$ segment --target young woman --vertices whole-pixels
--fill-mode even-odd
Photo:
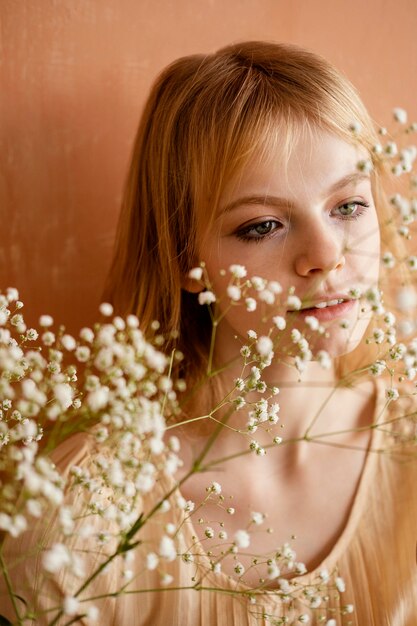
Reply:
[[[164,351],[179,350],[185,356],[175,367],[188,386],[181,396],[182,414],[171,426],[181,439],[182,478],[194,467],[195,471],[181,486],[181,499],[206,503],[190,518],[173,507],[144,527],[129,567],[138,587],[152,592],[115,594],[102,603],[100,624],[188,626],[303,623],[367,626],[413,626],[417,612],[416,537],[417,525],[416,462],[399,463],[387,450],[401,436],[402,417],[413,412],[412,384],[397,396],[393,377],[378,385],[370,371],[375,365],[381,330],[373,331],[371,317],[383,309],[376,290],[380,279],[380,243],[391,239],[379,178],[382,167],[372,122],[352,85],[326,61],[313,54],[289,45],[249,42],[230,46],[210,55],[186,57],[170,65],[156,81],[145,108],[135,144],[106,295],[118,314],[136,313],[146,334],[164,336]],[[158,568],[144,562],[165,528],[175,528],[177,558],[166,564],[167,587],[162,591]],[[54,456],[62,472],[72,464],[88,466],[93,454],[87,440],[80,435]],[[89,587],[89,597],[106,595],[123,586],[120,570],[103,572]],[[142,501],[146,513],[170,486],[162,481]],[[43,597],[66,593],[63,578],[43,587]],[[399,452],[409,454],[408,438]],[[392,319],[386,315],[387,338]],[[48,609],[48,599],[38,603]]]

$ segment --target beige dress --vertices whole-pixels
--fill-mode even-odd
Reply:
[[[97,622],[101,626],[252,626],[285,623],[277,620],[285,614],[288,624],[298,624],[298,615],[309,614],[311,624],[324,624],[332,618],[337,626],[417,626],[417,578],[416,555],[417,525],[417,469],[416,446],[406,445],[400,454],[391,455],[383,451],[391,434],[385,429],[374,429],[370,447],[352,508],[345,528],[328,556],[316,570],[295,579],[300,588],[317,579],[318,573],[324,566],[329,570],[336,568],[347,585],[344,593],[329,592],[329,599],[313,611],[304,600],[291,607],[283,603],[277,592],[272,589],[252,598],[249,589],[222,573],[214,573],[189,519],[182,526],[178,546],[179,552],[188,552],[193,545],[194,562],[189,563],[180,558],[164,563],[163,572],[173,576],[173,583],[161,588],[161,572],[145,568],[145,554],[157,549],[160,536],[167,523],[181,524],[184,515],[175,507],[160,513],[141,532],[142,544],[135,549],[133,560],[127,563],[119,563],[103,572],[80,597],[87,600],[81,606],[96,605],[101,612]],[[65,570],[47,579],[40,575],[39,559],[35,556],[18,559],[35,543],[47,547],[59,540],[54,529],[53,524],[42,531],[37,528],[5,546],[5,557],[16,561],[10,575],[20,595],[34,598],[40,610],[47,610],[57,606],[65,593],[70,595],[78,589],[81,582]],[[89,465],[94,451],[89,436],[78,434],[57,448],[54,460],[64,474],[73,463],[83,468]],[[162,494],[172,488],[172,482],[166,478],[143,502],[144,511],[148,511]],[[1,613],[13,620],[13,613],[3,588],[0,597]],[[96,552],[87,556],[87,571],[93,571],[103,556]],[[384,420],[410,409],[392,402]],[[83,555],[89,541],[77,539],[73,547]],[[104,532],[111,531],[111,524],[96,516],[95,521]],[[127,593],[102,599],[101,595],[117,592],[125,583]],[[101,547],[104,555],[114,544],[111,539]],[[354,607],[354,613],[346,613],[342,607],[351,603]],[[34,623],[47,624],[48,620],[45,614]],[[128,583],[122,572],[129,569],[132,577]],[[67,624],[71,618],[66,616],[56,623]],[[74,623],[93,623],[85,617]],[[384,400],[380,396],[376,416]],[[195,590],[196,580],[202,589]]]

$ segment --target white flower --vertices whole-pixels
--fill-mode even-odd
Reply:
[[[177,557],[177,553],[174,542],[171,538],[165,535],[161,539],[159,547],[159,555],[163,558],[168,561],[172,561]]]
[[[101,303],[99,307],[99,310],[102,315],[106,317],[111,317],[109,316],[113,315],[113,306],[109,303],[104,303]]]
[[[257,303],[255,299],[251,297],[249,297],[245,299],[246,310],[250,312],[254,311],[257,307]]]
[[[214,293],[210,291],[204,291],[198,294],[198,301],[200,305],[210,304],[216,302],[216,297]]]
[[[227,287],[227,294],[231,301],[239,301],[241,298],[241,290],[238,286],[234,285],[231,285]]]
[[[309,623],[310,621],[310,617],[306,614],[301,614],[298,618],[298,622],[304,624]]]
[[[283,330],[286,328],[286,321],[284,317],[280,316],[274,316],[272,319],[273,322],[277,329],[282,331]]]
[[[251,520],[255,525],[259,525],[263,523],[265,519],[265,515],[263,513],[257,512],[252,512],[251,515]]]
[[[318,330],[319,326],[319,322],[317,318],[314,316],[313,316],[310,315],[305,317],[305,323],[309,326],[311,330],[315,331]]]
[[[256,349],[259,355],[262,356],[267,356],[272,352],[273,348],[273,343],[271,339],[269,337],[265,336],[261,336],[258,340],[256,344]]]
[[[399,397],[399,393],[397,389],[393,388],[388,388],[390,389],[386,389],[386,398],[389,400],[394,401],[398,399]]]
[[[45,570],[51,573],[56,573],[62,568],[68,565],[71,561],[70,554],[67,547],[61,543],[57,543],[49,550],[45,552],[42,559],[42,563]]]
[[[369,159],[363,159],[365,160],[360,160],[357,164],[357,169],[365,173],[370,173],[373,169],[373,164],[371,160]]]
[[[76,342],[74,338],[70,335],[66,334],[62,336],[61,341],[62,345],[65,349],[69,351],[73,351],[76,347]]]
[[[341,593],[345,592],[346,586],[344,581],[343,578],[339,577],[336,577],[335,582],[336,587],[339,592],[340,593]]]
[[[221,485],[217,482],[213,481],[215,482],[212,482],[210,488],[209,486],[208,490],[217,495],[221,494],[222,490],[222,489]]]
[[[332,618],[333,619],[328,620],[325,624],[324,626],[337,626],[337,624],[336,620]]]
[[[53,325],[53,318],[49,315],[42,315],[39,319],[39,325],[42,327],[49,327]]]
[[[302,304],[300,298],[295,295],[289,295],[287,299],[287,305],[290,309],[291,310],[298,310],[301,308]]]
[[[397,305],[400,310],[405,312],[416,308],[417,304],[417,294],[416,290],[412,287],[407,286],[400,289],[397,293]]]
[[[109,388],[105,386],[102,386],[90,392],[87,396],[86,401],[90,409],[94,412],[96,412],[105,407],[107,404],[109,396]]]
[[[146,562],[146,568],[149,570],[155,570],[158,565],[159,561],[159,559],[156,553],[152,552],[148,554],[147,553]]]
[[[349,124],[349,130],[355,135],[359,135],[362,129],[362,126],[356,119]]]
[[[247,275],[247,271],[245,267],[243,265],[235,264],[234,264],[229,267],[229,270],[235,278],[243,278]]]
[[[251,283],[255,290],[257,291],[261,291],[265,288],[266,284],[266,282],[263,278],[256,276],[255,276],[251,278]]]
[[[94,334],[93,330],[87,327],[85,327],[80,330],[80,338],[88,343],[92,343],[94,339]]]
[[[193,279],[194,280],[199,281],[202,279],[203,273],[203,269],[200,267],[196,267],[192,269],[191,269],[188,274],[189,278]]]
[[[249,547],[250,543],[250,537],[248,532],[244,530],[238,530],[234,535],[234,542],[238,548],[245,548]]]
[[[96,621],[99,617],[99,610],[96,606],[92,605],[93,606],[89,606],[86,610],[86,616],[88,620],[92,621]]]
[[[271,561],[268,565],[267,571],[268,575],[268,579],[273,580],[279,577],[280,575],[280,570],[278,566],[275,561]]]
[[[417,256],[409,256],[407,260],[407,264],[410,269],[410,270],[415,271],[417,270]]]
[[[268,290],[277,295],[281,294],[283,290],[281,284],[277,281],[269,281],[267,285]]]
[[[76,598],[67,596],[64,600],[63,605],[63,613],[66,615],[70,616],[77,615],[79,611],[79,602]]]
[[[332,361],[330,356],[327,351],[321,350],[317,353],[317,359],[319,363],[323,369],[330,369],[332,364]]]
[[[244,574],[245,570],[245,569],[242,563],[238,562],[237,562],[234,568],[235,573],[239,575],[240,576]]]
[[[275,296],[273,292],[268,289],[264,289],[260,291],[258,296],[259,300],[264,302],[269,305],[273,305],[275,301]]]
[[[65,383],[59,383],[53,388],[54,395],[63,410],[67,409],[71,406],[73,399],[73,390],[69,384]]]
[[[210,539],[214,537],[214,532],[212,528],[207,526],[204,532],[205,536]]]
[[[38,332],[34,329],[32,328],[27,330],[26,336],[29,341],[35,341],[38,337]]]
[[[407,120],[407,112],[402,108],[397,107],[393,109],[393,114],[394,120],[400,123],[401,124],[406,124]]]
[[[173,582],[173,576],[169,574],[165,573],[161,576],[161,581],[160,581],[162,586],[167,586]]]

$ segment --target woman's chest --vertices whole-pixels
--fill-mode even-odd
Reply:
[[[220,468],[194,477],[182,487],[183,496],[195,502],[196,510],[192,518],[195,535],[212,561],[226,573],[252,586],[258,585],[260,580],[268,577],[268,572],[277,559],[276,554],[282,554],[283,546],[290,545],[296,556],[289,552],[288,564],[294,569],[282,574],[290,576],[295,574],[293,563],[300,562],[310,571],[320,564],[329,554],[343,532],[349,518],[357,495],[365,460],[365,451],[357,452],[335,449],[319,452],[320,445],[317,452],[288,472],[275,463],[255,464],[245,463],[243,458],[231,462],[227,470]]]

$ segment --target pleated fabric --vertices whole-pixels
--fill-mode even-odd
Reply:
[[[182,512],[173,505],[169,511],[157,515],[140,533],[141,543],[133,553],[133,560],[123,567],[121,559],[101,574],[80,597],[100,608],[99,626],[267,626],[286,614],[288,624],[296,624],[300,614],[309,614],[311,624],[321,626],[332,618],[337,626],[417,626],[417,445],[407,443],[394,454],[387,453],[387,445],[402,434],[383,428],[374,428],[370,445],[353,505],[346,526],[327,558],[314,571],[295,579],[300,585],[309,583],[324,567],[331,571],[336,567],[346,584],[346,592],[339,594],[331,594],[328,603],[318,611],[307,609],[306,603],[301,601],[290,607],[284,604],[273,589],[252,603],[249,589],[221,572],[216,574],[210,570],[210,562],[196,536],[191,520],[184,521],[178,537],[180,551],[187,551],[192,544],[197,557],[193,564],[177,559],[164,565],[164,571],[173,577],[173,582],[161,591],[160,574],[155,570],[149,571],[145,566],[146,553],[158,550],[160,537],[167,522],[177,526],[183,521]],[[57,535],[55,516],[47,525],[37,524],[22,536],[5,544],[3,554],[8,563],[15,563],[9,574],[20,595],[32,598],[40,611],[47,611],[58,606],[64,596],[74,594],[81,581],[64,570],[48,578],[41,575],[39,550],[33,550],[34,545],[47,548],[63,538]],[[54,454],[54,462],[65,476],[73,464],[88,468],[96,451],[92,436],[77,434],[61,445]],[[117,544],[112,536],[113,524],[95,515],[87,521],[110,536],[99,551],[92,552],[87,539],[71,539],[71,547],[86,559],[87,573],[92,572],[102,560]],[[379,385],[379,396],[375,411],[375,421],[387,420],[416,410],[416,402],[411,398],[408,405],[391,403],[384,415],[381,410],[384,404],[383,386]],[[170,479],[164,478],[153,491],[144,498],[141,506],[146,512],[174,485]],[[0,612],[13,621],[13,612],[2,582],[0,592]],[[133,572],[133,577],[124,594],[103,598],[107,594],[117,592],[125,582],[122,570],[127,567]],[[52,613],[45,613],[32,623],[47,624]],[[80,502],[72,501],[81,513],[87,505],[80,494]],[[208,590],[197,590],[193,588],[197,579]],[[354,605],[354,613],[344,613],[343,606]],[[86,619],[79,619],[78,624],[92,624]],[[69,618],[65,617],[57,624],[66,624]]]

